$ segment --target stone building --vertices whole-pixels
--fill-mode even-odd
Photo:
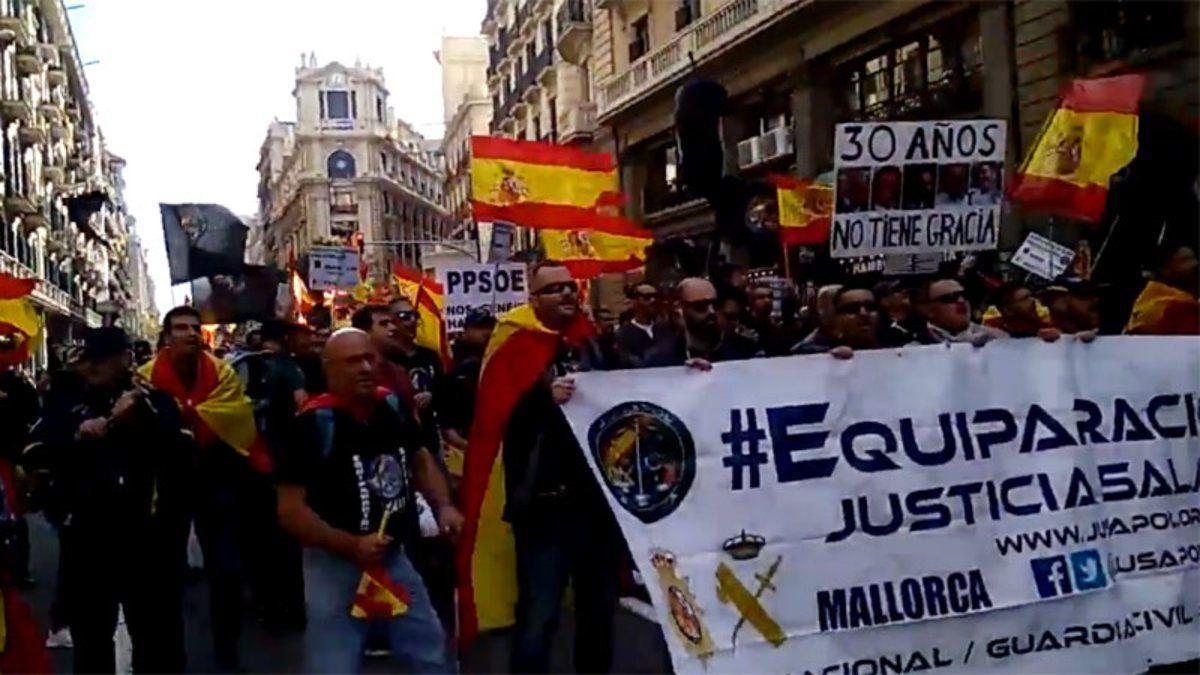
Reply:
[[[382,279],[394,260],[420,266],[421,242],[443,238],[451,222],[444,204],[442,162],[430,143],[403,121],[396,120],[388,102],[388,93],[382,69],[359,65],[351,67],[334,62],[319,67],[314,55],[306,55],[295,74],[296,121],[272,121],[259,153],[259,212],[266,258],[281,266],[306,271],[306,253],[312,245],[354,245],[362,248],[366,267],[372,275]]]
[[[128,271],[130,222],[122,196],[124,160],[107,151],[89,99],[88,84],[62,0],[1,0],[0,13],[0,152],[3,156],[3,225],[0,229],[0,271],[40,278],[32,299],[45,318],[47,340],[33,367],[43,367],[57,346],[77,339],[82,328],[116,321],[135,300]]]

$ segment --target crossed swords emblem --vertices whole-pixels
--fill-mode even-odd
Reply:
[[[717,584],[717,598],[724,603],[731,603],[738,610],[740,617],[734,628],[731,638],[732,645],[736,647],[738,634],[741,628],[748,622],[777,648],[788,638],[779,625],[767,612],[759,601],[768,590],[778,592],[773,582],[783,559],[778,555],[764,573],[754,573],[757,585],[752,593],[738,578],[731,567],[723,561],[716,570]]]

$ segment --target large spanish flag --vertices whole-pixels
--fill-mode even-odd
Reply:
[[[208,352],[200,353],[195,382],[190,389],[182,382],[171,363],[171,348],[165,348],[158,351],[154,358],[139,369],[139,374],[157,388],[172,396],[177,402],[199,445],[203,448],[219,441],[229,446],[247,458],[252,468],[261,473],[270,473],[272,466],[270,455],[266,445],[258,433],[251,402],[244,392],[242,383],[232,367]]]
[[[439,353],[445,365],[449,363],[449,350],[444,328],[444,290],[440,283],[399,263],[393,263],[393,276],[399,292],[412,303],[418,314],[419,320],[415,342],[419,346],[425,347]]]
[[[779,232],[781,243],[785,245],[819,245],[828,242],[831,223],[833,199],[833,189],[831,185],[811,179],[800,179],[790,176],[772,176],[772,182],[776,185],[780,228]]]
[[[549,229],[568,229],[621,230],[630,227],[630,223],[618,214],[620,203],[619,182],[613,157],[607,154],[586,152],[572,147],[536,142],[477,136],[472,138],[471,176],[473,213],[477,221],[501,221],[532,228]]]
[[[540,239],[547,259],[560,262],[569,269],[575,279],[591,279],[603,273],[616,273],[629,271],[644,266],[647,247],[653,243],[653,233],[640,228],[630,227],[619,233],[615,231],[599,231],[587,229],[575,230],[540,230]]]
[[[513,624],[517,593],[514,543],[511,528],[503,519],[505,500],[505,482],[501,448],[512,410],[520,399],[541,377],[559,349],[560,341],[580,342],[592,333],[591,326],[582,314],[568,330],[561,333],[550,329],[538,320],[531,306],[526,304],[502,315],[486,349],[477,396],[477,405],[470,435],[460,496],[466,521],[457,552],[459,591],[460,636],[465,646],[480,631],[505,627]]]
[[[34,278],[17,278],[5,273],[0,273],[0,343],[4,348],[0,350],[0,367],[14,366],[28,359],[41,336],[43,323],[41,318],[28,298],[38,282]]]
[[[1109,179],[1133,159],[1138,150],[1138,106],[1146,83],[1143,75],[1126,75],[1116,77],[1074,80],[1064,87],[1058,106],[1050,115],[1013,181],[1009,197],[1029,210],[1092,223],[1099,222],[1104,213]]]

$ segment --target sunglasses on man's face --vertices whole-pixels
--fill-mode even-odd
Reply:
[[[637,297],[643,300],[655,300],[660,296],[655,292],[637,292]]]
[[[963,300],[965,296],[963,290],[954,292],[939,296],[935,298],[931,298],[931,301],[943,304],[955,304]]]
[[[576,282],[572,281],[568,281],[549,284],[533,293],[538,296],[553,295],[574,294],[578,292],[578,286]]]
[[[412,321],[418,318],[415,310],[400,310],[395,313],[395,317],[397,321]]]
[[[693,312],[700,313],[706,313],[713,310],[715,307],[716,301],[713,299],[702,299],[683,303],[682,303],[685,308]]]

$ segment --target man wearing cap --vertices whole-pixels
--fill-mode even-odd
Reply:
[[[79,405],[51,408],[35,429],[33,443],[26,452],[26,464],[49,472],[61,493],[65,515],[62,534],[66,580],[72,590],[69,621],[74,643],[74,667],[77,672],[115,672],[113,635],[119,606],[123,607],[133,647],[133,669],[137,672],[179,672],[184,666],[182,595],[188,525],[188,490],[193,463],[192,446],[183,434],[181,415],[171,396],[150,387],[134,375],[130,340],[120,328],[106,327],[86,331],[79,358],[84,387]]]

